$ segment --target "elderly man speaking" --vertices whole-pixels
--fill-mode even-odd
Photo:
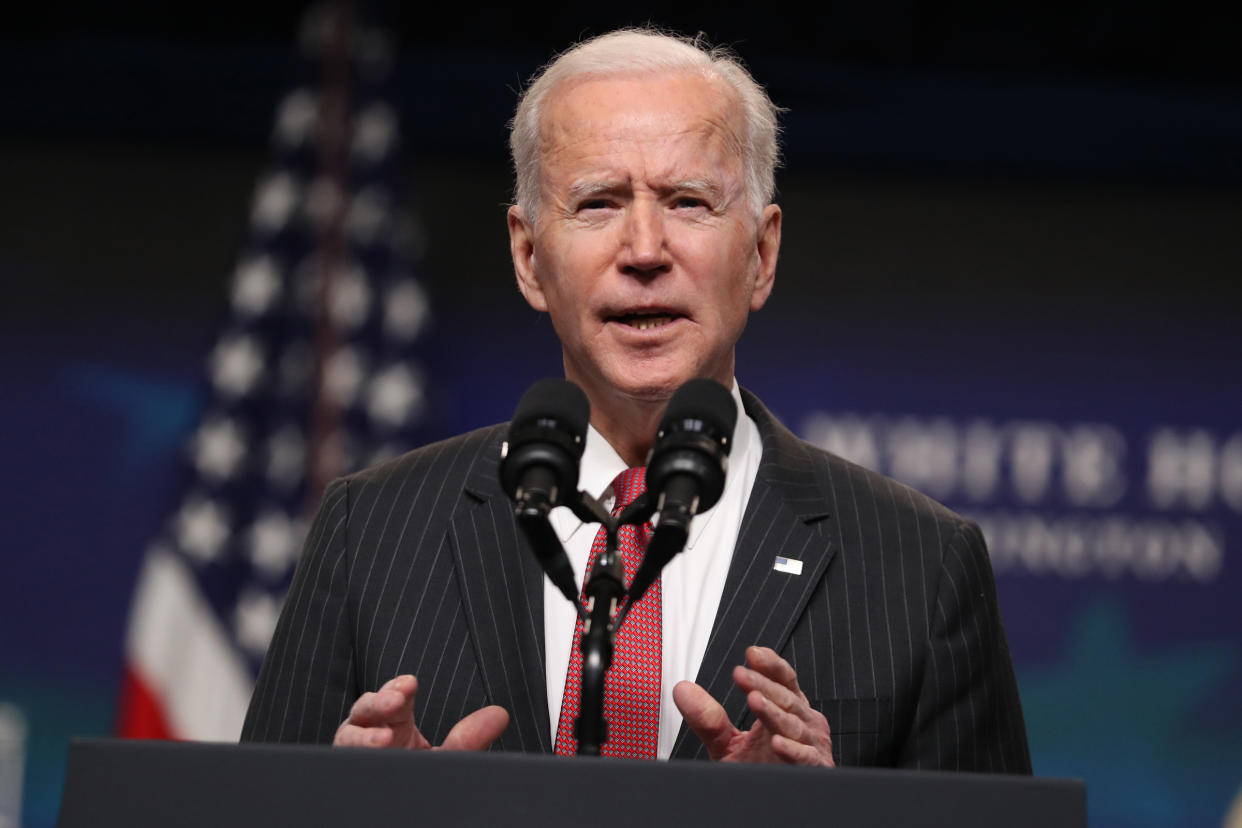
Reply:
[[[579,477],[583,488],[613,507],[642,490],[644,464],[670,396],[689,379],[710,378],[731,389],[739,408],[725,489],[718,503],[695,519],[684,553],[673,559],[621,629],[605,702],[611,728],[604,755],[855,765],[1030,773],[1022,714],[984,543],[977,527],[916,492],[799,441],[735,381],[735,348],[751,311],[760,310],[773,290],[783,215],[772,201],[777,154],[777,109],[741,64],[726,52],[648,30],[623,30],[583,42],[546,66],[522,96],[511,129],[517,203],[507,212],[510,246],[519,289],[530,306],[549,315],[562,344],[564,376],[585,390],[592,413]],[[431,445],[333,484],[326,492],[250,705],[242,739],[383,747],[509,750],[572,753],[581,662],[576,612],[523,549],[497,470],[505,425]],[[551,517],[581,584],[597,534],[565,509]]]

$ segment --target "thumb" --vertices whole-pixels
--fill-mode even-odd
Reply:
[[[451,730],[440,747],[445,750],[485,750],[497,739],[506,728],[509,722],[509,715],[504,708],[494,705],[479,709],[460,720]]]
[[[673,699],[687,726],[696,734],[706,747],[711,759],[717,760],[724,758],[733,739],[740,732],[731,724],[723,707],[705,690],[696,684],[688,681],[681,681],[673,688]]]

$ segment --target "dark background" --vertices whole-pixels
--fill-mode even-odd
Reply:
[[[823,3],[806,12],[778,2],[732,11],[707,2],[586,12],[577,4],[381,9],[396,36],[396,101],[402,117],[408,198],[425,231],[424,275],[437,325],[428,352],[443,433],[504,419],[530,380],[558,370],[558,349],[548,324],[523,306],[513,287],[503,218],[510,191],[505,128],[521,83],[554,52],[584,36],[647,21],[733,45],[784,108],[786,163],[777,180],[787,224],[776,293],[743,340],[737,376],[798,430],[813,412],[1110,423],[1126,435],[1136,464],[1154,426],[1206,429],[1223,439],[1242,429],[1242,79],[1238,22],[1183,2],[1022,3]],[[246,240],[250,195],[265,163],[274,107],[297,74],[296,31],[304,3],[190,4],[48,2],[8,11],[0,36],[0,448],[5,538],[0,550],[0,696],[27,716],[25,821],[53,824],[68,736],[110,732],[126,612],[141,551],[174,502],[180,446],[200,410],[202,361],[225,308],[226,283]],[[1241,783],[1239,693],[1242,689],[1238,514],[1217,501],[1206,514],[1221,528],[1229,552],[1219,580],[1206,585],[997,572],[1039,773],[1087,777],[1094,825],[1219,825]],[[1137,495],[1119,507],[1141,520],[1152,513]]]

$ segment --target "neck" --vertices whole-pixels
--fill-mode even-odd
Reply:
[[[591,398],[591,423],[629,467],[644,465],[655,439],[655,434],[668,403],[668,399],[652,400],[638,400],[621,395],[613,394],[604,399]]]

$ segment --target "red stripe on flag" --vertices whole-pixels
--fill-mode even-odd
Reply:
[[[126,738],[149,739],[173,739],[174,735],[166,720],[162,706],[158,698],[127,664],[123,672],[118,728],[118,735]]]

